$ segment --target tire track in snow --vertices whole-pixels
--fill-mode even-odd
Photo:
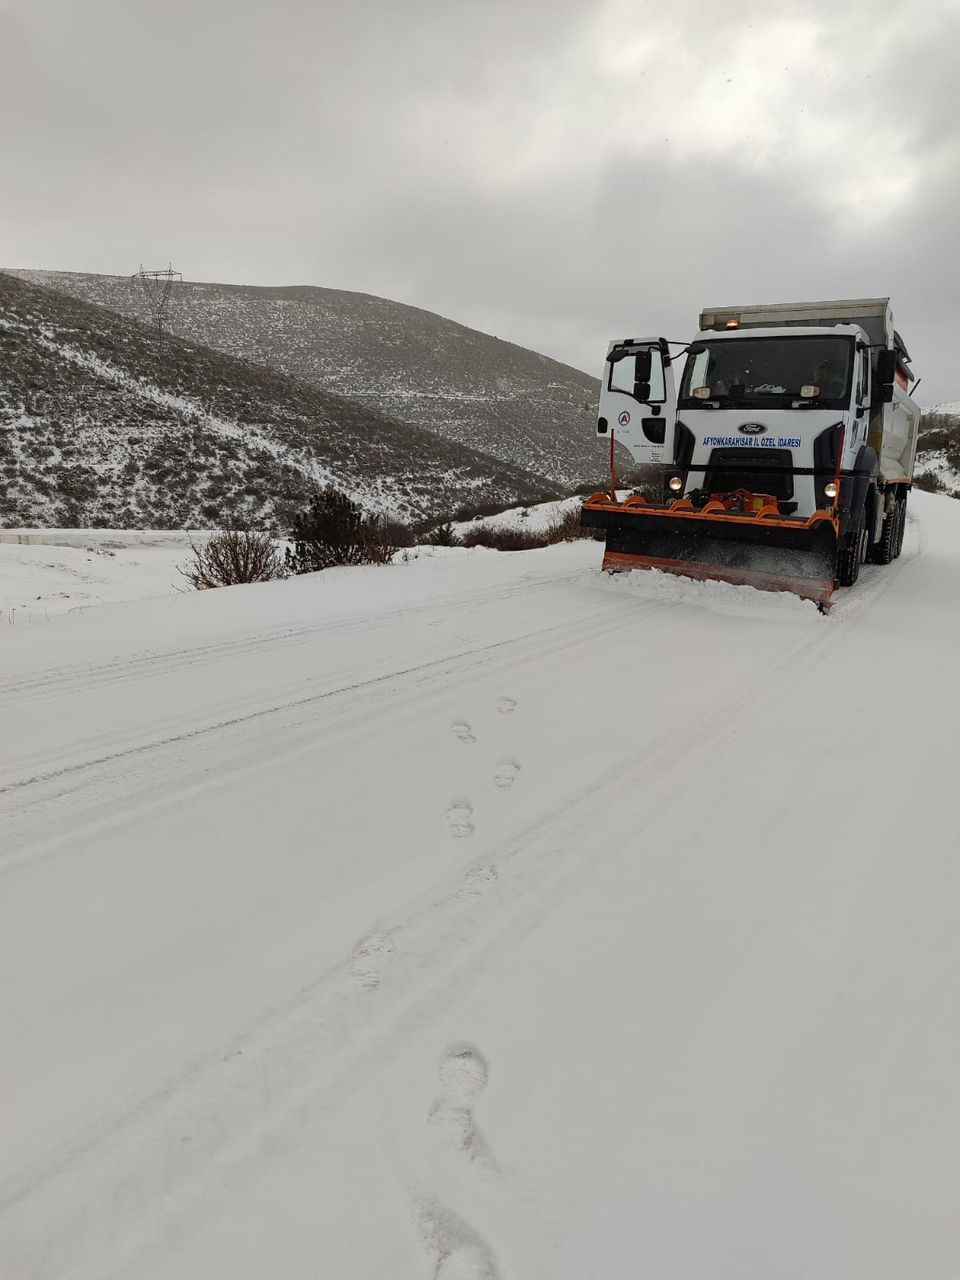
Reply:
[[[797,687],[843,633],[828,624],[811,631],[762,673],[747,705],[738,693],[706,709],[698,725],[683,725],[661,745],[656,759],[630,760],[598,782],[593,778],[556,813],[484,852],[484,859],[376,928],[382,962],[375,984],[357,972],[357,951],[298,995],[289,1005],[260,1020],[216,1058],[197,1063],[158,1094],[94,1127],[83,1140],[4,1190],[0,1203],[0,1240],[11,1241],[10,1259],[41,1259],[31,1273],[37,1277],[131,1275],[168,1239],[172,1224],[181,1236],[197,1229],[295,1143],[320,1101],[329,1106],[374,1079],[390,1056],[421,1037],[426,1024],[454,1002],[491,960],[520,938],[600,864],[621,849],[610,804],[623,786],[642,781],[653,811],[665,814],[690,775],[736,741],[745,717],[761,723],[777,706],[785,687]],[[104,1261],[104,1239],[117,1243],[108,1263]],[[403,974],[392,960],[403,957]]]
[[[907,530],[911,537],[905,539],[904,547],[900,557],[885,566],[865,564],[855,587],[844,590],[840,598],[831,610],[829,620],[846,623],[856,618],[882,595],[893,586],[902,574],[909,571],[913,563],[926,555],[928,539],[922,520],[908,511],[907,520]]]
[[[273,654],[280,648],[313,646],[319,640],[352,634],[376,632],[432,615],[441,607],[446,618],[475,612],[510,599],[554,591],[560,592],[584,575],[573,573],[529,580],[474,593],[463,592],[381,614],[361,615],[353,614],[314,623],[290,624],[267,628],[239,637],[192,645],[180,649],[140,652],[104,663],[78,664],[50,669],[27,677],[9,677],[0,681],[0,712],[22,700],[29,700],[31,705],[143,679],[145,675],[159,676],[205,664],[221,665],[225,660],[267,650]]]
[[[582,619],[581,611],[576,611],[545,627],[540,626],[508,638],[489,641],[451,655],[449,652],[399,670],[391,668],[375,676],[346,682],[310,695],[287,699],[223,719],[188,726],[181,730],[67,764],[16,778],[0,785],[0,795],[114,762],[126,757],[152,751],[188,740],[315,705],[325,700],[413,677],[488,654],[512,645],[530,641],[539,641],[566,630],[571,623]],[[591,633],[604,629],[607,624],[594,622],[591,626]]]
[[[60,1276],[66,1259],[75,1278],[134,1275],[156,1250],[200,1227],[298,1140],[321,1100],[328,1106],[375,1079],[391,1056],[421,1037],[426,1024],[455,1001],[491,960],[528,933],[552,906],[621,847],[619,839],[598,840],[598,831],[617,835],[611,802],[622,787],[641,780],[657,811],[668,811],[670,795],[683,787],[688,770],[735,738],[746,709],[738,693],[707,709],[698,725],[680,725],[653,761],[630,759],[598,781],[593,778],[548,819],[538,821],[484,853],[483,863],[462,871],[392,919],[375,925],[380,958],[376,982],[364,981],[356,952],[301,992],[287,1007],[274,1009],[213,1059],[196,1063],[157,1094],[93,1127],[82,1139],[4,1189],[0,1201],[0,1241],[9,1242],[5,1257],[45,1260],[31,1272],[36,1278]],[[754,688],[749,713],[756,717],[781,697],[785,676],[794,685],[814,666],[833,638],[829,628],[816,628],[769,667]],[[486,892],[477,892],[476,872],[495,873]],[[104,1241],[111,1241],[109,1265],[104,1260]]]
[[[11,811],[0,866],[0,874],[67,843],[75,846],[80,835],[148,816],[152,809],[224,784],[247,770],[260,770],[266,751],[274,764],[314,751],[335,737],[363,729],[363,707],[374,702],[379,714],[399,714],[405,707],[418,708],[431,693],[442,693],[471,676],[484,675],[502,667],[512,670],[575,650],[603,634],[614,634],[636,626],[637,611],[627,606],[618,617],[593,613],[584,622],[582,610],[537,629],[424,663],[295,699],[214,724],[201,724],[163,738],[125,746],[112,753],[29,776],[0,787],[0,818],[5,801]],[[217,771],[208,776],[193,753],[210,750],[210,741],[216,741]],[[644,618],[657,617],[659,626],[668,625],[669,610],[653,602],[644,609]],[[326,708],[323,723],[318,726],[315,711],[320,704]]]

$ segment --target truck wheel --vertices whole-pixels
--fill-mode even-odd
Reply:
[[[867,543],[867,533],[864,511],[861,507],[856,523],[849,530],[845,546],[838,554],[836,570],[836,581],[839,586],[853,586],[859,578],[861,564],[865,558]]]
[[[904,495],[897,504],[897,515],[898,515],[896,535],[893,554],[896,559],[901,553],[904,539],[906,516],[907,497]]]
[[[884,517],[880,538],[877,543],[870,547],[868,557],[871,562],[883,565],[889,564],[897,555],[895,547],[901,507],[898,499],[891,511]]]

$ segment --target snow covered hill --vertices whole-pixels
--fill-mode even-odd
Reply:
[[[609,1277],[882,1280],[954,1276],[960,1251],[957,973],[960,962],[955,794],[956,632],[960,619],[960,505],[913,494],[903,557],[889,567],[868,566],[828,619],[794,599],[646,575],[604,579],[590,541],[514,555],[483,552],[90,609],[33,627],[5,628],[0,694],[0,1026],[0,1271],[19,1280],[229,1280],[432,1277],[447,1280],[605,1280]]]
[[[954,497],[960,497],[960,403],[948,403],[925,409],[922,415],[916,463],[916,478],[921,487],[936,492],[945,492]]]
[[[103,309],[0,273],[0,524],[180,528],[246,522],[288,527],[316,487],[333,483],[368,508],[414,520],[556,496],[559,489],[545,478],[304,383],[259,366],[169,337],[160,348],[156,331]]]
[[[175,287],[170,312],[172,330],[187,339],[234,356],[262,363],[399,420],[428,429],[448,441],[475,448],[510,465],[538,473],[567,488],[594,480],[603,463],[603,449],[594,435],[598,378],[422,309],[359,293],[312,287],[267,288],[187,282]],[[26,270],[11,273],[143,321],[150,317],[142,288],[127,277]]]

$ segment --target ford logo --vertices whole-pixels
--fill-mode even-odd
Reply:
[[[752,435],[758,435],[766,432],[767,428],[763,424],[752,422],[740,424],[738,430],[742,433]]]

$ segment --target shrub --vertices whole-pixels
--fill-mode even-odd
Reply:
[[[451,518],[457,521],[463,521],[472,520],[499,514],[504,508],[503,502],[490,501],[485,503],[477,504],[465,504],[455,509]]]
[[[481,546],[501,551],[520,551],[541,548],[549,545],[549,535],[547,531],[538,532],[510,527],[488,527],[481,524],[466,531],[461,537],[461,545],[467,548]]]
[[[668,476],[674,473],[675,468],[652,465],[633,466],[619,477],[621,487],[630,489],[633,494],[642,495],[650,502],[661,504],[669,502],[674,496],[667,487]]]
[[[916,488],[933,493],[941,493],[945,491],[946,487],[940,476],[936,473],[932,471],[926,471],[915,474],[913,478],[913,483]]]
[[[312,496],[308,510],[294,519],[292,535],[295,548],[286,552],[286,565],[290,571],[297,574],[317,571],[336,566],[390,563],[399,549],[415,545],[414,533],[405,523],[388,516],[366,516],[359,505],[339,490],[329,487]]]
[[[416,539],[414,532],[407,524],[393,517],[385,516],[371,516],[364,519],[362,530],[363,543],[367,556],[367,562],[385,564],[391,562],[398,551],[415,545]]]
[[[286,564],[291,571],[297,574],[316,571],[339,565],[351,565],[364,563],[365,553],[363,538],[364,517],[361,508],[346,495],[331,486],[312,497],[307,511],[295,518],[292,533],[295,548],[286,552]]]
[[[447,521],[431,529],[423,538],[423,542],[427,545],[442,547],[452,547],[460,545],[460,540],[451,522]]]
[[[485,526],[479,523],[462,534],[459,543],[465,547],[482,546],[501,551],[518,551],[542,548],[563,542],[582,539],[603,540],[606,534],[601,530],[585,528],[581,525],[581,509],[578,504],[555,516],[552,524],[538,531],[516,526],[496,527]],[[457,545],[448,543],[433,543],[437,545]],[[427,537],[426,542],[432,542],[434,537]],[[521,519],[530,513],[522,512]],[[433,533],[439,534],[441,527]]]
[[[577,505],[557,516],[551,525],[539,531],[514,526],[500,527],[489,527],[479,524],[462,534],[460,544],[466,547],[481,546],[503,551],[519,551],[540,548],[572,540],[585,539],[603,539],[605,535],[603,531],[582,527],[580,520],[580,506]]]
[[[576,506],[560,515],[547,532],[550,544],[581,539],[602,539],[606,536],[604,531],[591,528],[584,528],[581,523],[581,514],[580,507]]]
[[[242,529],[238,530],[222,530],[212,535],[206,543],[199,545],[191,544],[192,560],[179,569],[182,574],[195,589],[199,590],[283,578],[287,571],[271,536],[264,532]]]

